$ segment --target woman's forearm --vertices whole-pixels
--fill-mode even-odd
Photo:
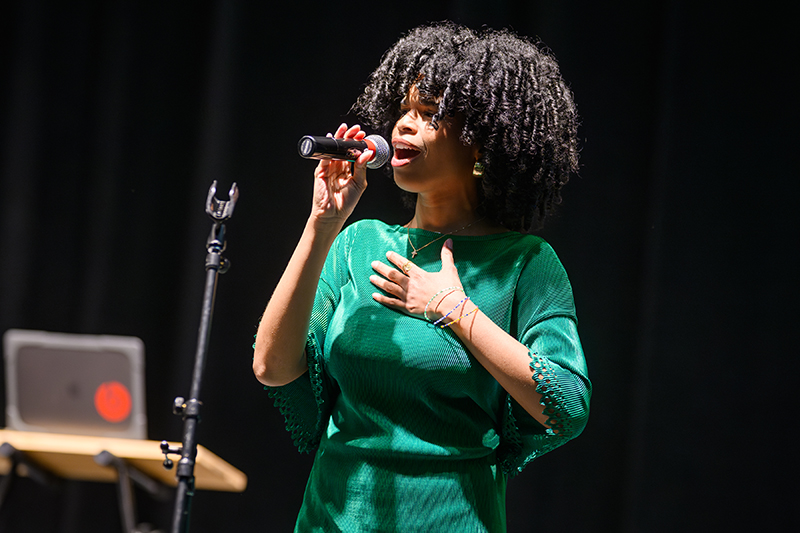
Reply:
[[[530,365],[531,361],[528,349],[478,310],[451,326],[451,328],[462,341],[467,349],[489,372],[498,382],[533,418],[546,427],[548,418],[541,403],[542,395],[536,391],[537,382],[534,378],[534,372]],[[471,304],[465,312],[472,310]]]

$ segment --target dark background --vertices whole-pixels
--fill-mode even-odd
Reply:
[[[296,453],[280,417],[251,372],[251,344],[258,318],[301,232],[310,204],[312,163],[296,156],[296,141],[304,134],[326,134],[340,123],[385,49],[406,31],[420,23],[448,18],[473,26],[509,27],[541,39],[553,50],[574,91],[582,118],[582,169],[565,190],[563,207],[542,233],[559,253],[573,284],[594,391],[590,423],[581,437],[535,462],[509,484],[509,532],[759,531],[798,524],[796,476],[797,266],[797,43],[789,11],[763,4],[679,1],[405,1],[373,4],[293,2],[62,2],[28,0],[3,4],[0,19],[0,327],[139,336],[147,346],[147,410],[150,438],[180,440],[181,421],[170,413],[173,397],[188,394],[204,279],[205,240],[211,225],[203,207],[211,180],[219,180],[221,199],[235,180],[242,193],[227,232],[231,270],[220,279],[202,398],[205,408],[198,441],[248,474],[249,486],[242,494],[198,492],[192,512],[192,532],[291,530],[312,458]],[[55,491],[22,479],[0,513],[2,532],[108,532],[120,529],[114,486],[70,481]],[[378,217],[393,223],[408,220],[389,177],[372,171],[369,188],[353,218]],[[138,495],[140,519],[168,529],[171,507]]]

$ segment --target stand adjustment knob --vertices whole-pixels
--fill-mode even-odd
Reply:
[[[174,467],[174,462],[169,458],[169,454],[175,454],[180,455],[182,452],[182,448],[177,446],[172,446],[166,441],[161,441],[160,446],[161,450],[165,457],[163,463],[164,469],[170,470]]]
[[[173,407],[172,409],[174,414],[179,416],[183,414],[185,410],[186,406],[185,399],[182,397],[176,397],[173,402]]]

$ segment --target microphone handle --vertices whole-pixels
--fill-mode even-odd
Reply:
[[[301,138],[298,144],[298,151],[303,158],[314,159],[341,160],[355,161],[356,157],[356,152],[368,149],[375,150],[374,146],[370,146],[370,142],[362,141],[338,139],[325,136],[312,136],[308,135]]]

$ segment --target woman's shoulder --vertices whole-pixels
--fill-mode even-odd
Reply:
[[[367,238],[374,236],[399,233],[404,226],[389,224],[377,219],[360,219],[349,224],[343,229],[340,235],[350,239],[359,238]]]
[[[523,246],[528,250],[529,262],[539,266],[548,265],[558,269],[564,269],[559,257],[555,250],[547,240],[540,236],[527,234],[522,242]]]
[[[560,259],[553,247],[545,238],[537,235],[514,232],[509,232],[496,235],[496,240],[486,247],[486,251],[496,254],[496,261],[507,261],[509,265],[513,265],[524,271],[563,271],[564,268]]]
[[[454,236],[456,242],[460,241],[485,242],[487,245],[499,247],[510,252],[536,256],[541,254],[548,255],[554,255],[555,253],[552,247],[544,238],[537,235],[523,233],[507,230],[497,232],[479,236]]]
[[[384,231],[388,229],[400,227],[400,226],[388,224],[382,220],[374,219],[359,219],[349,224],[344,230],[361,229]]]
[[[525,234],[521,242],[527,247],[531,249],[535,255],[544,258],[557,258],[556,252],[549,242],[542,237],[537,235]]]

